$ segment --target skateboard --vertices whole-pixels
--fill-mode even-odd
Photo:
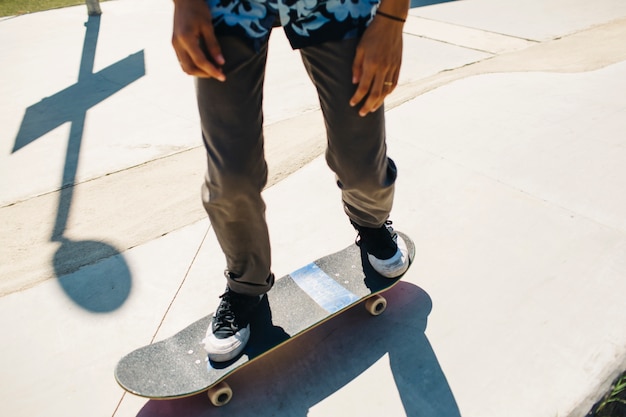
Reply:
[[[385,310],[387,303],[381,293],[393,287],[401,278],[390,279],[380,276],[369,264],[366,253],[354,243],[345,249],[317,260],[277,280],[272,288],[262,300],[256,315],[251,323],[251,337],[242,354],[229,362],[219,363],[208,360],[202,341],[213,315],[205,316],[169,338],[135,350],[121,359],[115,368],[114,375],[119,385],[125,390],[135,395],[152,399],[171,399],[187,397],[206,391],[212,404],[216,406],[226,405],[234,394],[225,379],[255,360],[276,350],[296,337],[340,314],[356,304],[363,302],[367,311],[376,317]],[[397,232],[407,244],[410,264],[413,260],[415,251],[414,243],[404,234]]]

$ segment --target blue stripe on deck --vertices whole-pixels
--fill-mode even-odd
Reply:
[[[292,278],[300,288],[304,291],[319,305],[325,310],[332,314],[342,309],[359,300],[359,297],[343,287],[318,267],[314,262],[290,274]]]

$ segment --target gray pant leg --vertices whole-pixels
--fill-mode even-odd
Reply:
[[[207,151],[207,174],[202,189],[202,201],[226,258],[228,286],[236,292],[248,295],[257,295],[268,291],[273,283],[269,281],[271,257],[268,231],[265,219],[265,204],[260,194],[267,182],[267,167],[264,157],[262,125],[262,93],[267,53],[267,46],[257,53],[235,37],[223,37],[220,42],[226,62],[224,69],[227,80],[223,83],[215,80],[198,78],[195,83],[204,143]]]
[[[394,184],[397,174],[395,164],[386,155],[384,112],[383,107],[365,117],[358,116],[358,107],[350,107],[349,102],[357,87],[352,83],[352,65],[358,40],[352,39],[335,42],[329,42],[316,46],[304,48],[301,52],[303,61],[309,75],[317,89],[326,125],[328,144],[326,159],[329,166],[336,174],[338,185],[342,191],[344,209],[349,218],[361,226],[372,227],[379,227],[387,220],[393,204]]]

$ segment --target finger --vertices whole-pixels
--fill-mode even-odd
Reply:
[[[196,36],[191,35],[189,36],[177,36],[172,39],[172,43],[174,47],[178,60],[184,72],[190,75],[205,78],[215,78],[221,81],[226,80],[221,68],[209,61],[211,57],[208,52],[208,49],[204,47],[204,41],[200,41]],[[218,45],[217,53],[214,45],[212,48],[217,57],[216,61],[224,63],[222,56],[220,60],[221,52]]]
[[[393,76],[388,76],[383,83],[383,99],[394,91],[396,87],[398,82],[397,77]]]
[[[379,109],[382,105],[386,96],[391,90],[393,86],[393,82],[387,81],[389,76],[385,73],[378,73],[372,82],[366,99],[359,111],[360,116],[364,116]]]
[[[202,51],[205,58],[207,58],[212,67],[218,69],[221,74],[221,68],[225,63],[225,58],[223,57],[220,45],[212,30],[204,33],[203,34],[199,41],[199,45]],[[206,65],[206,60],[202,63]]]
[[[391,79],[392,83],[393,83],[391,91],[395,90],[396,86],[397,87],[399,80],[400,68],[398,67],[396,67],[393,72],[393,75]]]
[[[194,50],[194,45],[197,41],[194,36],[179,36],[173,36],[172,43],[180,65],[184,72],[191,75],[198,75],[199,69],[195,63],[194,55],[203,55],[202,51],[200,49]]]
[[[398,70],[392,70],[385,74],[377,76],[370,89],[367,99],[360,110],[359,114],[363,116],[376,111],[383,105],[386,98],[395,88],[397,86],[398,78]]]
[[[357,48],[353,62],[352,69],[352,83],[355,84],[359,83],[362,75],[362,71],[364,58],[364,53],[361,48]]]
[[[205,70],[199,68],[191,58],[183,58],[178,60],[181,67],[186,74],[197,77],[204,78],[213,78],[213,76]]]
[[[207,54],[207,56],[211,58],[217,66],[222,66],[225,64],[225,60],[222,54],[221,48],[219,43],[213,32],[205,33],[203,37],[200,41],[200,44],[203,48]]]
[[[366,95],[369,87],[363,86],[363,66],[364,54],[362,49],[357,48],[355,56],[352,67],[352,84],[358,84],[357,89],[353,95],[350,100],[350,105],[353,107],[357,105]]]
[[[364,74],[361,78],[356,90],[351,100],[351,103],[354,107],[360,103],[364,103],[359,110],[359,115],[364,116],[367,112],[364,107],[368,108],[367,102],[370,101],[370,97],[373,93],[372,90],[374,82],[374,79],[366,74]]]
[[[190,68],[194,73],[192,75],[208,78],[215,78],[220,81],[225,81],[225,76],[221,68],[225,61],[222,55],[220,46],[212,33],[203,36],[196,40],[189,48],[189,55],[191,59]]]

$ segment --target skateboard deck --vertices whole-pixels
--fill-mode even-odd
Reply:
[[[353,244],[343,250],[319,259],[277,280],[272,289],[262,301],[251,324],[251,337],[242,354],[229,362],[217,363],[209,360],[202,343],[213,314],[202,318],[169,338],[138,349],[128,354],[119,361],[114,372],[116,380],[123,389],[135,395],[152,399],[168,399],[181,398],[208,391],[209,398],[215,406],[225,405],[232,397],[232,391],[224,380],[230,375],[255,360],[275,350],[287,342],[363,301],[370,314],[377,315],[383,312],[387,301],[379,294],[395,285],[400,278],[391,279],[380,276],[369,264],[366,254],[357,245]],[[413,261],[415,251],[414,244],[406,235],[396,232],[406,241],[410,261]]]

